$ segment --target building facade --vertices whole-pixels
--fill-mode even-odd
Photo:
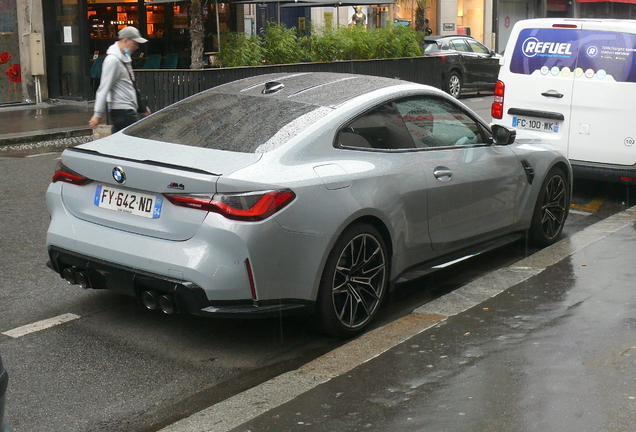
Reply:
[[[106,53],[107,48],[116,40],[117,30],[128,25],[136,26],[150,42],[142,45],[134,62],[134,67],[143,67],[149,55],[178,57],[177,68],[190,67],[189,7],[191,0],[0,0],[0,105],[51,99],[89,100],[93,98],[97,78],[94,70],[95,60]],[[424,0],[423,4],[434,34],[469,34],[498,52],[503,51],[513,24],[522,19],[540,17],[636,18],[636,0]],[[312,25],[318,29],[348,24],[354,11],[353,7],[284,7],[270,0],[249,4],[233,0],[222,3],[209,0],[203,14],[206,28],[205,50],[209,58],[217,51],[224,32],[231,31],[255,35],[260,33],[267,22],[279,22],[308,32]],[[391,25],[394,18],[403,24],[413,25],[419,0],[399,0],[395,5],[380,5],[362,6],[368,27]]]

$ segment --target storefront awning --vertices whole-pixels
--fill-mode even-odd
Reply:
[[[189,0],[145,0],[144,4],[147,5],[152,5],[168,3],[173,3],[191,1]]]
[[[308,7],[331,6],[352,6],[375,5],[381,5],[396,4],[396,1],[388,0],[332,0],[334,1],[326,0],[298,0],[294,1],[289,1],[280,7]]]
[[[241,0],[237,1],[229,1],[230,3],[241,4],[255,4],[278,3],[283,7],[303,7],[326,6],[356,6],[369,5],[392,4],[396,4],[396,1],[390,0],[322,0]]]

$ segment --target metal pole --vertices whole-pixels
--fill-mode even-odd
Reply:
[[[217,47],[219,54],[221,50],[220,30],[220,24],[218,8],[218,0],[215,0],[215,11],[217,26]]]

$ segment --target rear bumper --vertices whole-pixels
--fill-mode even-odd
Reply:
[[[210,302],[203,289],[191,281],[175,279],[128,267],[73,252],[54,246],[49,246],[48,251],[50,260],[47,266],[64,278],[64,270],[69,268],[83,273],[87,276],[88,288],[99,289],[108,289],[121,294],[135,297],[141,304],[141,296],[144,291],[151,291],[173,296],[177,312],[208,316],[237,317],[259,317],[276,316],[283,314],[310,313],[313,309],[313,302],[303,301],[294,299],[282,300],[256,301],[252,299]]]
[[[573,169],[574,177],[577,178],[602,181],[612,182],[628,184],[636,184],[636,165],[629,166],[608,164],[594,163],[571,160],[571,164]]]

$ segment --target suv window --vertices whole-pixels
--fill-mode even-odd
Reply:
[[[439,47],[438,42],[434,41],[425,41],[425,45],[424,52],[428,54],[439,52]]]
[[[483,54],[489,54],[490,52],[488,48],[477,41],[468,39],[466,41],[469,45],[473,52]]]
[[[451,48],[457,51],[466,52],[470,52],[470,50],[464,39],[455,39],[450,42]]]
[[[396,102],[397,108],[417,148],[443,147],[454,146],[465,146],[486,143],[483,128],[457,106],[440,98],[432,97],[413,97]]]

